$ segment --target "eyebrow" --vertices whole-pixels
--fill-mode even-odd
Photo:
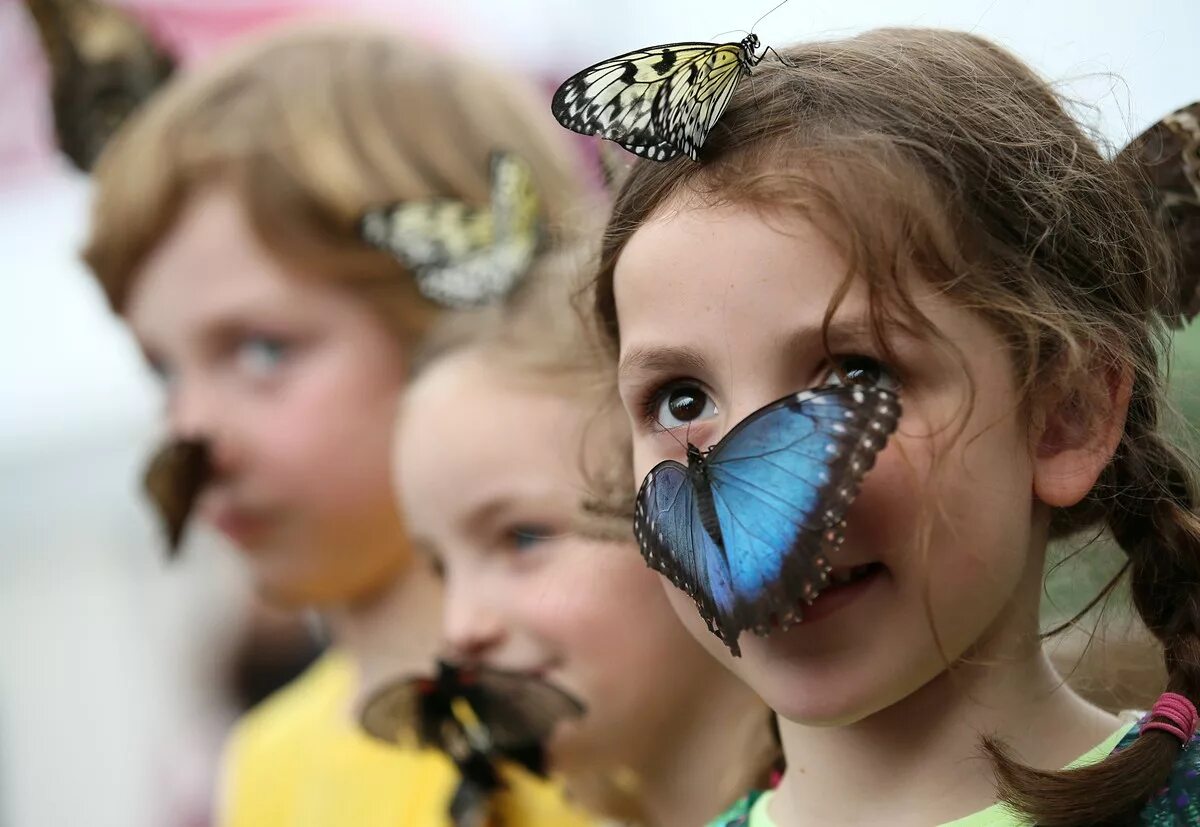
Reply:
[[[688,346],[648,346],[632,348],[620,361],[618,368],[619,375],[640,372],[656,373],[673,372],[692,374],[701,374],[708,368],[708,361],[698,349]],[[836,349],[840,343],[859,341],[865,338],[873,338],[872,328],[864,318],[856,316],[832,319],[826,333],[831,349]],[[781,337],[782,349],[788,353],[802,352],[820,347],[823,327],[819,324],[798,328],[788,332]]]
[[[707,367],[707,361],[698,349],[686,346],[668,346],[662,347],[651,346],[633,348],[621,358],[617,372],[622,375],[632,372],[660,372],[675,371],[687,373],[702,373]]]

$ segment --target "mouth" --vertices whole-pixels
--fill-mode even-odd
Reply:
[[[877,561],[850,567],[835,568],[829,575],[829,583],[810,604],[800,601],[799,606],[802,620],[800,625],[804,626],[833,614],[856,601],[878,583],[887,572],[887,567]]]
[[[248,508],[224,499],[205,497],[200,509],[203,517],[223,534],[242,548],[252,547],[267,534],[273,522],[267,512],[259,509]]]

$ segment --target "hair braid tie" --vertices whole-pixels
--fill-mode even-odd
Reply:
[[[1159,698],[1154,705],[1150,714],[1151,720],[1142,727],[1141,734],[1154,730],[1164,731],[1178,738],[1183,746],[1187,745],[1195,733],[1198,715],[1195,705],[1187,698],[1179,693],[1165,692]]]

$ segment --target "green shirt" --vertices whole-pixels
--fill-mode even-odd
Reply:
[[[767,791],[751,796],[739,803],[741,810],[737,806],[719,819],[711,823],[708,827],[735,827],[741,824],[745,827],[777,827],[767,811],[774,791]],[[1001,804],[995,804],[983,810],[945,824],[940,827],[1025,827],[1028,823]],[[1111,753],[1136,724],[1130,723],[1124,725],[1105,740],[1071,763],[1070,768],[1098,762]]]

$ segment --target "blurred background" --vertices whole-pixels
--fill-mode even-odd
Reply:
[[[199,827],[206,824],[219,746],[232,717],[312,652],[302,620],[272,617],[253,602],[229,551],[213,536],[195,530],[178,564],[166,566],[158,527],[139,490],[145,456],[157,440],[158,391],[128,335],[113,318],[77,258],[88,215],[89,181],[56,147],[50,93],[51,70],[29,6],[60,7],[64,2],[0,0],[0,827]],[[180,72],[224,48],[231,40],[300,17],[319,17],[333,8],[521,68],[549,92],[563,77],[588,63],[639,46],[676,40],[735,39],[773,4],[707,0],[577,0],[571,3],[548,0],[139,0],[110,3],[138,23]],[[755,27],[767,45],[840,34],[883,25],[928,25],[970,29],[1002,42],[1061,84],[1083,120],[1118,146],[1167,112],[1200,97],[1194,1],[1130,2],[990,0],[792,0]],[[1119,563],[1119,555],[1100,547],[1077,557],[1052,578],[1047,599],[1050,619],[1070,616]],[[1177,336],[1174,392],[1186,414],[1200,424],[1200,328]],[[1058,644],[1065,657],[1077,657],[1087,637],[1076,634]],[[1119,639],[1128,631],[1118,608],[1108,630]]]

